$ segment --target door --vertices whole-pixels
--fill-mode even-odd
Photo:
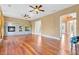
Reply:
[[[37,20],[39,21],[35,21],[35,34],[36,34],[40,35],[41,33],[41,20]]]

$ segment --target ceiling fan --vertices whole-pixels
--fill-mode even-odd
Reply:
[[[29,7],[33,8],[33,10],[28,11],[31,12],[35,11],[37,15],[40,11],[42,12],[46,11],[40,8],[44,6],[40,5],[37,5],[34,7],[30,5]]]
[[[25,13],[24,18],[29,19],[27,18],[32,18],[28,15],[26,14]]]

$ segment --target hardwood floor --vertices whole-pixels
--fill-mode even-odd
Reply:
[[[51,39],[39,36],[35,35],[28,35],[24,36],[15,36],[5,37],[3,41],[3,43],[0,47],[0,54],[3,55],[55,55],[65,53],[65,54],[69,54],[69,52],[68,51],[64,51],[64,53],[61,49],[61,45],[60,40]]]

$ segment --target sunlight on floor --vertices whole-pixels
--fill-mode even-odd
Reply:
[[[66,45],[67,47],[67,45],[65,41],[66,38],[64,38],[64,34],[62,37],[60,50],[61,55],[67,55],[68,53]]]
[[[38,37],[37,44],[37,46],[41,46],[42,41],[41,36],[40,34]]]

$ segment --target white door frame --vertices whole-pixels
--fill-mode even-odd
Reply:
[[[61,44],[63,47],[63,43],[69,52],[70,51],[71,43],[68,43],[72,40],[68,40],[71,38],[71,26],[72,25],[74,29],[73,32],[75,33],[73,33],[75,37],[76,35],[76,13],[69,13],[71,14],[66,14],[72,16],[73,16],[72,20],[69,20],[67,24],[67,21],[66,23],[64,22],[66,25],[65,24],[66,28],[63,28],[65,29],[63,30],[67,32],[65,32],[64,32],[65,34],[62,34],[63,32],[62,31],[62,24],[64,19],[61,17],[65,15],[60,16],[60,34],[61,40]],[[67,33],[68,29],[67,25],[68,26],[69,26],[68,23],[71,24],[70,25],[69,30],[70,32],[70,34],[68,31]],[[65,37],[66,36],[61,36],[66,34],[67,35],[67,37],[66,39]],[[65,47],[61,48],[64,49],[64,48]],[[65,38],[63,39],[63,37]],[[72,24],[72,22],[73,22],[73,23]],[[73,25],[73,24],[74,24],[75,25]],[[66,40],[66,41],[65,42],[65,40]]]
[[[40,35],[41,35],[41,20],[37,20],[36,22],[35,20],[35,34]]]

